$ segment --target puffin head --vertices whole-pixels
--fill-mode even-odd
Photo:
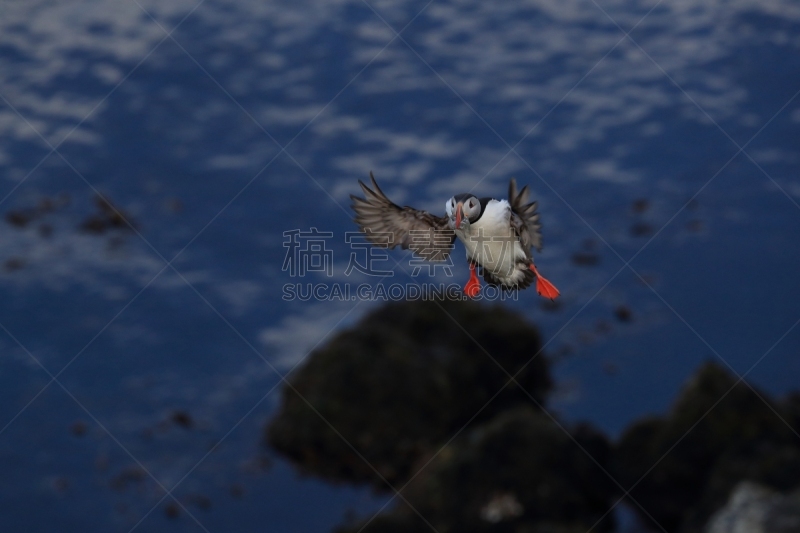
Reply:
[[[450,228],[455,230],[459,230],[480,218],[482,208],[479,199],[470,193],[455,195],[446,204],[446,211]]]

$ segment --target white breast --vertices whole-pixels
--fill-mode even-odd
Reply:
[[[515,273],[518,269],[517,264],[519,260],[524,260],[526,256],[510,223],[511,208],[506,200],[489,200],[480,219],[464,230],[456,231],[456,235],[465,244],[468,259],[476,262],[488,270],[496,277],[513,283],[519,275]]]

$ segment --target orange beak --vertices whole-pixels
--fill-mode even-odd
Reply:
[[[457,205],[455,215],[455,228],[459,230],[462,222],[463,214],[462,215],[463,208],[463,204],[464,203],[460,202]]]

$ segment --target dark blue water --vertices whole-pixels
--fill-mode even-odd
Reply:
[[[638,416],[664,411],[694,368],[707,359],[718,360],[769,394],[782,394],[797,388],[800,305],[799,262],[800,12],[792,2],[598,3],[533,2],[496,5],[477,2],[388,3],[244,2],[175,2],[168,6],[131,2],[26,2],[0,7],[0,211],[28,216],[25,224],[2,223],[0,459],[4,471],[2,529],[28,531],[253,529],[321,531],[381,507],[386,497],[304,478],[261,446],[261,430],[279,402],[279,379],[328,335],[353,323],[379,301],[283,301],[284,284],[299,281],[283,271],[285,230],[327,230],[333,277],[311,272],[303,283],[375,284],[376,278],[344,275],[351,251],[344,234],[353,230],[348,197],[371,169],[391,199],[440,213],[450,195],[467,191],[502,197],[511,176],[532,187],[542,214],[546,245],[536,264],[562,290],[561,306],[549,311],[531,290],[510,304],[543,329],[559,385],[551,408],[567,420],[588,420],[615,436]],[[466,282],[468,269],[456,251],[453,276],[410,278],[409,257],[398,251],[385,266],[400,265],[385,283]],[[98,234],[80,227],[103,211],[93,200],[99,191],[133,221],[136,231],[110,225]],[[174,494],[189,512],[160,498],[178,482]],[[621,306],[631,311],[629,322],[614,316]],[[170,39],[165,34],[186,17]]]

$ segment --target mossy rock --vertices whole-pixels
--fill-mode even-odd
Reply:
[[[551,385],[548,361],[541,352],[542,346],[539,331],[516,314],[501,307],[490,307],[471,302],[398,302],[381,307],[310,355],[307,362],[289,378],[292,387],[284,387],[280,409],[267,428],[266,439],[271,446],[298,465],[305,472],[333,480],[370,483],[378,489],[389,489],[387,482],[395,486],[411,477],[415,465],[437,445],[445,442],[466,425],[480,423],[516,405],[543,405]],[[513,375],[517,382],[507,385]]]

